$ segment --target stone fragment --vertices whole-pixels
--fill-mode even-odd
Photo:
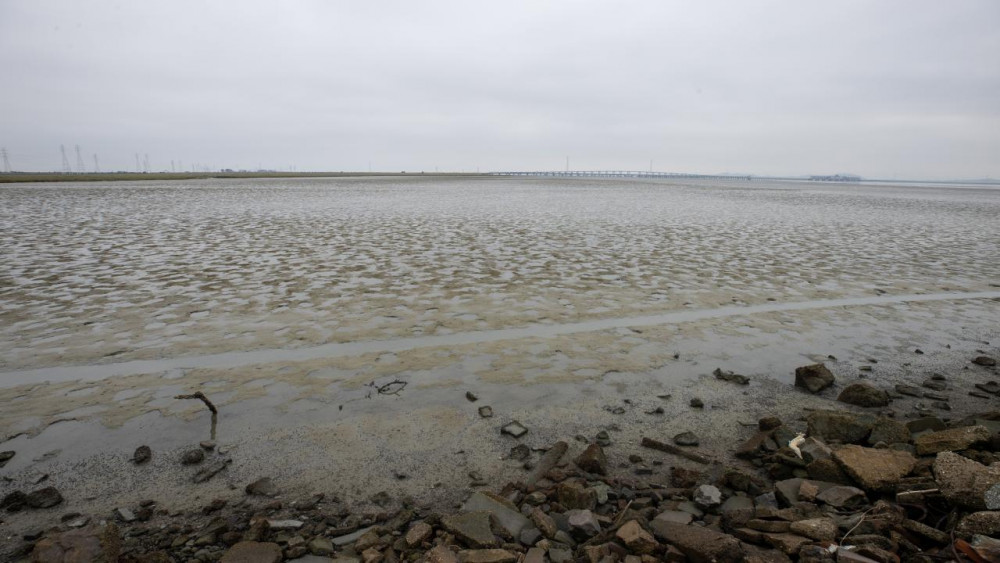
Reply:
[[[489,406],[482,406],[478,408],[479,415],[483,418],[489,418],[493,417],[493,409]]]
[[[519,422],[514,420],[509,423],[505,425],[501,428],[501,433],[510,435],[515,438],[519,438],[528,432],[528,429]]]
[[[653,552],[659,545],[650,533],[643,529],[636,520],[630,520],[622,526],[616,533],[616,537],[626,545],[632,552],[642,554],[648,554]]]
[[[25,497],[24,502],[28,506],[34,508],[49,508],[61,504],[64,499],[57,489],[53,487],[46,487],[34,491],[30,493]]]
[[[885,491],[892,487],[903,477],[909,474],[916,463],[916,459],[908,452],[895,450],[869,448],[853,445],[847,445],[834,450],[834,458],[851,478],[868,491]]]
[[[296,530],[304,526],[304,522],[300,520],[288,519],[276,520],[268,519],[266,521],[269,529],[277,531],[286,530]]]
[[[273,497],[278,494],[278,490],[276,486],[268,476],[257,480],[249,484],[244,488],[247,495]]]
[[[494,517],[499,525],[506,530],[510,536],[516,538],[522,529],[529,526],[531,521],[518,511],[517,507],[502,497],[490,492],[477,492],[472,494],[462,507],[463,511],[468,512],[485,511]]]
[[[56,533],[42,538],[35,545],[31,553],[32,561],[42,562],[65,563],[87,562],[91,561],[98,562],[104,561],[109,562],[118,561],[122,548],[122,541],[118,528],[112,522],[104,526],[93,525],[60,533]]]
[[[834,486],[823,491],[817,495],[816,499],[835,508],[853,509],[865,505],[868,501],[864,491],[854,487],[848,486]]]
[[[333,555],[334,549],[332,542],[327,538],[319,536],[309,541],[307,546],[311,554],[319,556]]]
[[[809,365],[796,368],[795,373],[795,386],[806,389],[810,392],[815,394],[831,385],[835,382],[835,377],[823,363]]]
[[[833,440],[845,443],[862,443],[872,431],[876,418],[870,415],[859,415],[841,411],[818,410],[809,414],[807,418],[807,432],[809,436],[821,439],[828,442]]]
[[[777,428],[783,425],[783,423],[779,417],[771,415],[763,417],[758,420],[758,427],[759,431],[766,432]]]
[[[832,541],[837,537],[838,529],[836,522],[830,518],[811,518],[790,523],[790,532],[818,541]]]
[[[713,374],[717,379],[728,382],[744,385],[749,385],[749,378],[743,375],[737,374],[731,371],[724,371],[717,367],[713,372]]]
[[[871,433],[867,439],[868,445],[874,445],[880,442],[887,444],[902,443],[908,443],[911,438],[910,432],[906,425],[886,417],[879,417],[875,423]]]
[[[997,365],[997,360],[991,357],[983,355],[975,357],[972,361],[974,364],[987,367],[992,367]]]
[[[601,532],[601,526],[595,515],[589,510],[574,509],[566,512],[567,521],[571,529],[575,532],[587,538],[591,537]]]
[[[546,538],[552,539],[558,531],[557,525],[554,519],[538,507],[536,507],[531,510],[530,517],[531,521]]]
[[[561,482],[557,488],[557,497],[560,504],[567,509],[584,509],[591,510],[597,507],[597,494],[593,489],[583,487],[574,483],[566,482]]]
[[[150,461],[152,454],[150,447],[145,445],[143,445],[138,447],[135,451],[133,455],[133,462],[136,464],[144,464]]]
[[[127,508],[121,507],[114,510],[116,518],[120,521],[125,523],[129,523],[133,522],[137,519],[134,513]]]
[[[226,468],[233,461],[229,458],[225,458],[214,462],[198,470],[192,478],[193,483],[202,483],[207,481]]]
[[[765,533],[764,536],[766,542],[770,545],[778,549],[787,555],[797,555],[803,546],[811,541],[810,539],[799,535],[788,533]]]
[[[669,522],[680,524],[688,524],[693,520],[693,516],[690,512],[675,510],[666,510],[657,515],[654,520]]]
[[[591,444],[575,459],[575,463],[584,471],[601,475],[607,475],[607,459],[602,447],[597,444]]]
[[[707,528],[654,519],[650,524],[655,536],[674,546],[687,556],[694,563],[704,563],[728,561],[741,561],[743,557],[740,541],[735,537]]]
[[[419,521],[412,525],[406,533],[405,538],[407,545],[411,548],[417,547],[430,538],[433,533],[433,527],[424,521]]]
[[[185,465],[193,465],[201,463],[205,458],[205,451],[199,447],[194,449],[191,449],[184,452],[181,457],[181,463]]]
[[[722,501],[722,493],[718,488],[712,485],[701,485],[694,490],[693,500],[699,507],[706,508],[711,508],[719,505]]]
[[[447,546],[442,544],[437,546],[426,553],[426,556],[428,563],[458,563],[458,557]]]
[[[279,563],[282,559],[282,551],[280,546],[275,543],[269,543],[246,541],[235,544],[221,558],[221,563]]]
[[[969,426],[943,430],[919,436],[913,441],[918,455],[930,455],[945,451],[957,451],[966,449],[980,442],[986,442],[990,440],[991,435],[988,429],[982,426]]]
[[[698,446],[700,442],[698,436],[691,432],[687,431],[678,434],[673,437],[674,443],[680,446]]]
[[[725,525],[731,528],[740,527],[744,526],[754,516],[755,510],[753,502],[749,497],[741,496],[730,496],[719,508],[719,512]],[[689,514],[688,519],[681,523],[688,523],[691,519]]]
[[[968,538],[974,535],[984,535],[996,538],[1000,536],[1000,511],[980,511],[969,514],[960,520],[955,529],[956,534],[960,537],[964,538]]]
[[[458,561],[461,563],[512,563],[518,560],[518,556],[514,552],[502,549],[480,549],[476,550],[463,550],[458,553]]]
[[[848,385],[840,394],[837,399],[838,401],[858,406],[871,408],[876,407],[883,407],[889,405],[889,398],[887,392],[865,381],[860,381]]]
[[[952,503],[966,509],[973,510],[996,509],[1000,507],[987,505],[987,494],[990,489],[1000,484],[1000,465],[995,464],[989,467],[949,451],[945,451],[938,454],[932,467],[935,479],[943,496]]]
[[[484,511],[471,512],[445,516],[441,518],[441,524],[444,529],[451,533],[468,546],[475,549],[480,549],[497,547],[501,544],[491,530],[489,513]]]

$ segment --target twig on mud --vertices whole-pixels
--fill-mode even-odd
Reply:
[[[687,451],[675,446],[658,441],[647,437],[642,437],[641,446],[648,448],[683,457],[701,464],[710,464],[712,460],[700,454]]]
[[[381,395],[397,395],[407,386],[408,382],[397,379],[382,385],[377,385],[373,380],[368,386]],[[371,398],[371,392],[370,390],[366,398]]]
[[[217,409],[214,405],[201,391],[188,395],[181,395],[175,396],[175,399],[198,399],[202,401],[214,415],[218,413]]]

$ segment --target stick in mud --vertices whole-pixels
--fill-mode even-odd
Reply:
[[[655,440],[647,437],[642,437],[641,446],[680,456],[695,462],[703,464],[710,464],[711,460],[705,456],[684,450],[678,447]]]
[[[214,415],[218,413],[217,409],[214,405],[201,391],[188,395],[181,395],[175,396],[175,399],[200,399],[209,409]]]

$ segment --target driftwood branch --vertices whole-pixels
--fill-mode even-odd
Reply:
[[[200,399],[214,415],[218,413],[217,409],[214,405],[201,391],[188,395],[181,395],[175,396],[175,399]]]
[[[703,464],[710,464],[711,460],[703,455],[684,450],[676,446],[658,441],[647,437],[643,437],[641,443],[642,446],[675,455],[680,456],[695,462]]]

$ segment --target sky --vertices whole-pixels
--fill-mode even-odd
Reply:
[[[420,1],[206,1],[0,0],[0,141],[15,171],[61,170],[60,144],[75,172],[77,144],[86,170],[93,171],[95,154],[101,170],[136,170],[136,153],[155,170],[212,168],[318,171],[457,171],[610,169],[773,175],[853,173],[870,178],[928,179],[1000,177],[1000,3],[995,0],[769,1]]]

